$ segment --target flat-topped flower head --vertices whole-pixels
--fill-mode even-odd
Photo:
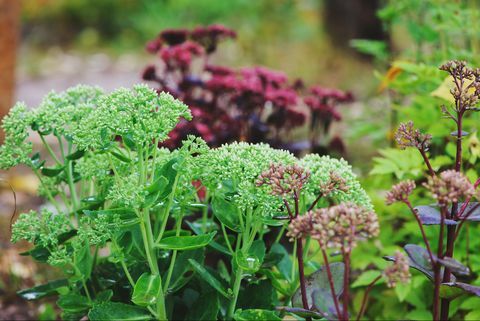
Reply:
[[[284,197],[291,196],[296,193],[297,195],[302,189],[311,174],[296,164],[287,165],[277,164],[271,164],[269,169],[261,174],[257,180],[256,185],[259,186],[266,185],[271,187],[271,194]]]
[[[386,197],[386,205],[390,205],[396,202],[406,202],[416,186],[414,181],[412,180],[407,180],[399,183],[393,186],[389,192],[387,192]]]
[[[372,211],[364,207],[351,203],[344,203],[330,207],[318,209],[311,212],[313,224],[313,228],[311,234],[313,238],[317,240],[323,249],[332,248],[342,248],[345,252],[349,252],[356,246],[359,241],[374,237],[379,234],[379,225],[377,215]]]
[[[274,149],[266,144],[253,144],[241,142],[224,145],[218,148],[212,149],[197,158],[195,162],[197,177],[204,185],[210,193],[218,193],[222,190],[227,188],[235,194],[233,201],[241,208],[251,208],[256,207],[264,209],[265,215],[271,215],[281,207],[283,203],[277,196],[272,195],[269,189],[256,186],[258,178],[263,172],[268,170],[272,162],[281,165],[286,166],[294,164],[297,160],[291,153],[283,150]]]
[[[395,139],[400,149],[404,149],[408,147],[414,147],[420,149],[426,150],[429,146],[431,141],[431,135],[427,134],[422,134],[419,130],[414,128],[414,125],[412,121],[405,123],[401,123],[395,135]]]
[[[475,189],[473,185],[464,174],[461,173],[454,170],[449,170],[442,172],[439,176],[429,177],[428,182],[423,185],[429,190],[440,206],[446,206],[450,203],[456,203],[474,195]]]
[[[137,85],[132,89],[119,89],[101,98],[96,109],[81,120],[77,129],[74,133],[74,142],[84,149],[96,149],[101,148],[118,137],[128,138],[135,146],[140,147],[151,144],[155,141],[161,142],[168,137],[168,133],[175,127],[181,118],[191,119],[188,107],[183,103],[173,98],[170,94],[162,92],[158,95],[156,91],[145,85]]]
[[[329,192],[328,196],[338,203],[344,202],[348,202],[363,206],[368,209],[373,209],[370,199],[361,185],[348,162],[343,159],[337,159],[326,156],[320,156],[317,154],[309,154],[302,158],[299,163],[300,166],[310,173],[310,177],[304,188],[304,192],[308,202],[313,202],[321,193],[328,192],[325,187],[336,187]]]
[[[387,286],[391,288],[395,287],[399,282],[404,284],[410,282],[411,276],[409,268],[409,261],[408,257],[401,252],[397,250],[394,257],[394,263],[386,268],[383,273],[383,275],[387,281]]]

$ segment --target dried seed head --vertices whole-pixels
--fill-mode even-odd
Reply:
[[[357,244],[358,240],[364,240],[378,235],[379,231],[379,225],[377,216],[374,212],[363,207],[352,203],[343,203],[338,205],[327,208],[318,209],[311,212],[313,228],[311,232],[312,237],[317,240],[323,249],[330,248],[343,248],[346,252],[350,252]]]
[[[327,182],[320,185],[320,193],[321,193],[323,197],[325,197],[332,193],[332,192],[337,191],[347,192],[349,188],[348,187],[345,179],[340,176],[337,172],[331,170],[329,179]]]
[[[308,180],[310,173],[306,171],[301,167],[295,164],[293,165],[271,164],[270,168],[266,171],[260,174],[256,182],[257,186],[267,185],[271,187],[271,193],[274,195],[283,196],[283,197],[291,195],[295,192],[299,192]]]
[[[463,199],[473,196],[475,192],[475,188],[465,175],[454,170],[449,170],[442,172],[439,176],[433,177],[429,177],[428,182],[423,185],[431,192],[433,196],[441,206],[446,206],[450,203],[456,203]]]
[[[408,147],[413,147],[426,150],[430,144],[431,140],[431,135],[427,134],[422,134],[419,130],[414,128],[414,125],[412,121],[405,123],[401,123],[395,135],[395,139],[400,149],[404,149]]]
[[[395,254],[395,260],[394,264],[389,266],[384,270],[383,274],[387,281],[387,286],[391,288],[396,286],[398,282],[402,283],[406,283],[410,282],[411,275],[409,269],[409,259],[401,252],[397,250]]]
[[[414,181],[410,180],[406,180],[399,183],[393,186],[391,190],[387,193],[386,198],[386,205],[390,205],[396,202],[403,202],[407,201],[410,194],[412,193],[416,186]]]
[[[310,211],[304,215],[298,216],[291,221],[288,227],[287,236],[290,237],[290,241],[293,241],[295,239],[300,239],[308,235],[310,235],[313,229],[312,213]]]

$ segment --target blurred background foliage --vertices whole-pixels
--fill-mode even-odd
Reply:
[[[223,44],[215,58],[216,62],[230,66],[262,65],[284,71],[290,78],[301,77],[309,84],[317,84],[352,91],[357,101],[343,110],[343,124],[336,129],[347,141],[347,155],[373,200],[381,221],[381,235],[377,242],[363,245],[354,258],[357,275],[365,281],[355,284],[359,305],[364,287],[368,282],[368,270],[372,265],[383,266],[381,256],[390,254],[406,243],[418,243],[420,238],[416,225],[406,209],[399,206],[385,207],[383,197],[393,182],[407,178],[418,180],[425,169],[419,155],[413,150],[399,151],[392,142],[393,132],[401,121],[412,120],[418,128],[433,135],[434,142],[431,151],[435,168],[447,168],[453,162],[451,129],[449,123],[441,118],[440,105],[450,104],[448,78],[437,67],[448,59],[465,59],[473,66],[479,66],[480,35],[479,2],[475,0],[341,0],[232,0],[226,1],[204,0],[22,0],[21,44],[18,64],[17,99],[35,102],[47,92],[45,88],[61,90],[78,82],[108,86],[127,85],[141,81],[142,67],[156,59],[145,54],[144,44],[165,28],[188,28],[216,23],[224,24],[238,33],[238,40]],[[378,287],[373,291],[367,317],[377,320],[405,318],[418,320],[431,318],[429,308],[430,285],[419,275],[414,275],[413,282],[394,290]],[[471,180],[478,178],[479,137],[477,133],[479,118],[475,113],[464,126],[469,133],[465,141],[465,167]],[[479,246],[478,227],[473,227],[462,240],[456,253],[461,261],[468,263],[476,278],[480,270],[480,256],[469,254]],[[454,300],[452,311],[453,315],[473,320],[479,320],[478,299]],[[24,208],[38,205],[39,199],[30,199],[32,182],[27,180],[14,183]],[[11,270],[0,284],[0,295],[10,298],[20,282]],[[6,201],[2,209],[2,233],[7,236],[11,201]],[[45,275],[30,267],[21,278],[30,285]],[[3,199],[11,199],[11,193],[6,186],[1,195]],[[419,205],[425,203],[421,195],[416,195]],[[428,234],[434,238],[436,232],[429,228]],[[8,244],[8,237],[2,237],[2,244]],[[51,306],[41,308],[52,314]],[[8,261],[18,260],[12,253]]]

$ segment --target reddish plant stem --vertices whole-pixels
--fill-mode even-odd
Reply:
[[[379,275],[368,285],[363,297],[360,310],[357,317],[356,321],[360,321],[365,311],[369,294],[374,285],[381,279],[382,275]]]
[[[339,306],[338,298],[335,291],[333,280],[333,278],[329,264],[328,257],[325,250],[321,249],[323,250],[321,250],[324,263],[326,270],[330,288],[334,304],[338,319],[341,319],[340,304]],[[319,244],[320,248],[321,247],[323,245]]]
[[[432,251],[422,223],[419,217],[417,212],[413,207],[408,199],[403,202],[406,204],[413,214],[417,222],[421,232],[423,240],[425,244],[432,266],[435,264],[435,260],[434,260]]]
[[[307,310],[309,310],[309,308],[306,290],[306,286],[304,269],[303,252],[303,248],[302,239],[298,239],[297,242],[297,249],[296,251],[298,264],[300,283],[302,302],[303,308]]]
[[[456,153],[455,170],[460,173],[462,165],[462,127],[463,109],[459,101],[457,104],[458,109],[457,110],[457,126]],[[449,225],[447,228],[447,246],[445,256],[448,257],[453,257],[455,238],[457,226],[453,225]],[[448,320],[450,300],[446,299],[441,299],[441,314],[440,316],[441,320]],[[455,219],[457,216],[458,208],[457,210],[458,204],[453,202],[449,218],[450,219]],[[451,276],[451,272],[449,268],[445,268],[442,282],[450,282]],[[461,85],[463,88],[463,79]]]
[[[473,206],[471,210],[467,213],[466,214],[465,216],[461,216],[461,220],[459,225],[458,226],[456,230],[455,239],[455,240],[457,239],[461,228],[467,220],[475,211],[479,206],[480,208],[480,203],[477,203],[477,204]]]
[[[436,176],[435,172],[432,167],[428,157],[427,158],[426,152],[424,148],[420,148],[418,149],[428,169],[430,175],[432,176]]]
[[[307,296],[305,274],[304,269],[303,250],[303,246],[302,239],[298,239],[297,242],[296,254],[298,266],[299,274],[300,288],[302,300],[302,304],[304,309],[309,310],[308,300]],[[284,199],[284,203],[288,212],[289,218],[290,216],[290,221],[295,218],[299,215],[299,206],[298,195],[296,191],[294,193],[295,210],[294,214],[292,211],[287,200]],[[307,321],[311,320],[311,318],[307,318]]]
[[[464,212],[469,204],[471,200],[472,196],[468,197],[462,205],[462,206],[458,212],[457,215],[458,218],[461,218]],[[477,189],[480,184],[480,178],[479,178],[475,181],[474,185],[474,189]]]
[[[434,266],[434,287],[433,310],[433,319],[436,321],[440,320],[439,316],[440,300],[441,270],[441,265],[436,261],[433,266]],[[447,209],[444,207],[441,208],[441,213],[440,230],[438,242],[437,255],[438,258],[443,258],[443,248],[444,230],[444,226]]]
[[[346,251],[344,247],[343,246],[342,251],[345,266],[344,275],[344,290],[342,295],[343,311],[343,320],[347,321],[349,320],[349,316],[348,312],[350,296],[349,289],[350,267],[350,250]]]
[[[310,206],[307,211],[307,212],[312,210],[322,197],[323,195],[321,192]]]

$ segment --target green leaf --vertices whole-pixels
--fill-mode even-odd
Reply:
[[[331,293],[328,278],[327,272],[325,266],[323,266],[315,272],[310,275],[306,277],[306,285],[307,299],[310,307],[312,304],[312,295],[315,290],[322,290],[321,294],[326,294]],[[338,262],[329,264],[332,275],[334,285],[335,293],[338,297],[343,293],[343,287],[344,265],[342,262]],[[299,288],[295,293],[292,299],[292,305],[295,307],[303,307],[301,296],[301,292]]]
[[[197,274],[212,287],[216,290],[227,299],[231,299],[231,297],[224,288],[219,280],[216,278],[207,270],[200,264],[196,261],[192,259],[188,259],[189,262],[192,266]]]
[[[192,250],[204,247],[208,245],[213,239],[217,232],[212,232],[208,234],[199,235],[195,236],[177,236],[167,237],[162,240],[155,246],[162,249],[177,250]]]
[[[59,175],[64,169],[64,167],[54,167],[50,168],[44,167],[41,169],[41,173],[45,176],[50,177],[54,177]]]
[[[234,315],[234,320],[237,321],[248,321],[253,320],[270,321],[268,320],[275,321],[280,321],[282,320],[275,312],[267,310],[257,309],[249,309],[247,310],[237,309]]]
[[[93,262],[93,258],[90,251],[90,246],[86,245],[85,245],[79,249],[78,252],[75,252],[75,265],[80,275],[76,275],[78,276],[82,279],[86,280],[89,279],[92,271]]]
[[[243,253],[245,252],[240,251],[235,254],[235,259],[238,266],[243,270],[248,273],[253,273],[257,272],[260,268],[261,267],[261,263],[258,257],[254,255],[248,254]]]
[[[284,247],[284,246],[279,243],[276,243],[271,247],[270,252],[272,253],[276,253],[282,256],[282,258],[278,263],[276,266],[282,275],[286,280],[291,281],[292,273],[291,274],[292,268],[292,261],[287,251]]]
[[[57,301],[57,305],[63,310],[67,312],[74,313],[84,312],[90,308],[90,304],[88,298],[84,296],[74,293],[69,293],[65,295],[61,295]]]
[[[155,303],[158,297],[161,290],[161,280],[159,275],[150,275],[149,273],[145,273],[140,276],[135,285],[132,297],[132,302],[137,305],[146,307]]]
[[[189,280],[194,276],[193,269],[188,260],[192,259],[198,262],[204,262],[205,250],[202,248],[197,250],[181,252],[177,257],[174,267],[172,275],[170,284],[168,289],[168,293],[173,293],[179,290],[188,283]]]
[[[85,151],[83,150],[78,150],[66,156],[66,159],[71,160],[76,160],[82,158],[85,153]]]
[[[237,210],[236,206],[230,202],[229,202],[222,197],[214,197],[211,204],[213,212],[216,218],[223,224],[230,229],[236,232],[241,232],[242,229],[238,215],[240,215]]]
[[[374,270],[368,270],[364,272],[363,272],[360,276],[356,278],[355,282],[350,286],[353,288],[360,287],[369,285],[372,282],[379,276],[382,274],[378,271]]]
[[[42,298],[51,295],[56,294],[58,289],[64,287],[68,286],[68,279],[58,279],[60,280],[55,280],[45,284],[26,289],[18,291],[17,294],[24,299],[29,300],[34,300]]]
[[[220,303],[219,298],[217,293],[213,291],[200,295],[196,301],[192,305],[189,309],[186,315],[185,320],[217,320],[217,316],[220,309]]]
[[[102,303],[110,301],[113,295],[113,292],[110,288],[109,290],[105,290],[97,294],[95,298],[95,302],[98,303]]]
[[[123,162],[128,163],[132,162],[132,160],[126,156],[117,152],[113,151],[110,151],[111,155],[113,156],[119,160]]]
[[[146,191],[149,193],[154,193],[162,191],[167,187],[169,182],[168,179],[163,176],[160,176],[159,178],[154,181],[151,185],[146,188]]]
[[[129,321],[152,320],[153,316],[147,311],[139,307],[117,302],[107,302],[102,304],[96,305],[93,308],[88,314],[89,320],[94,321]]]
[[[48,259],[50,256],[50,251],[46,248],[42,246],[38,245],[39,246],[36,246],[32,249],[28,251],[20,253],[20,255],[25,256],[30,256],[37,261],[45,263]]]

